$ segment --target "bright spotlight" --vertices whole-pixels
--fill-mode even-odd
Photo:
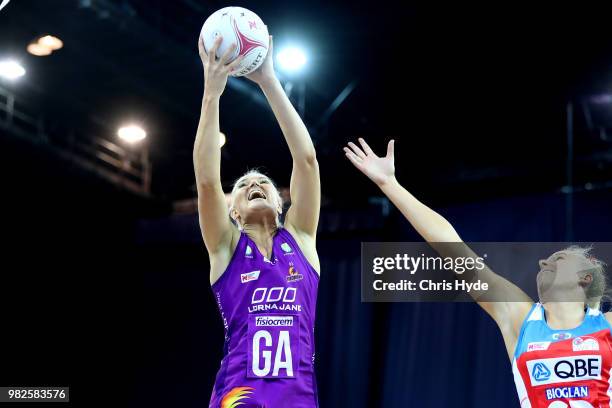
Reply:
[[[7,5],[10,0],[1,0],[0,3],[0,10],[1,10]]]
[[[306,64],[307,60],[305,53],[302,49],[295,47],[288,47],[281,50],[280,51],[277,56],[277,60],[280,68],[286,71],[291,71],[293,72],[301,70],[304,66]]]
[[[140,127],[136,125],[132,125],[128,126],[122,127],[118,130],[118,136],[123,140],[129,143],[135,143],[142,140],[146,138],[146,131]]]
[[[62,48],[63,46],[63,41],[61,40],[57,37],[50,35],[46,35],[38,39],[38,44],[49,48],[54,51]]]
[[[50,48],[40,44],[41,43],[30,43],[27,48],[27,51],[31,54],[37,56],[45,56],[49,55],[53,52]]]
[[[226,135],[224,133],[220,132],[219,146],[222,147],[225,145],[226,141]]]
[[[0,61],[0,76],[10,80],[14,80],[26,74],[24,67],[17,62],[13,60],[7,60],[5,61]]]

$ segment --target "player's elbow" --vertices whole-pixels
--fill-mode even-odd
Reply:
[[[301,160],[305,166],[307,166],[311,168],[316,168],[318,167],[318,163],[317,159],[316,152],[313,148],[312,150],[306,153],[301,159]]]
[[[199,192],[206,192],[215,191],[221,188],[221,184],[219,179],[211,175],[205,174],[196,175],[196,187]]]

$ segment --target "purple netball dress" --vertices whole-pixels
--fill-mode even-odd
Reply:
[[[215,383],[209,408],[312,408],[318,406],[314,364],[314,324],[319,275],[308,262],[290,233],[281,227],[273,238],[272,261],[265,258],[251,239],[243,231],[227,269],[212,287],[221,315],[225,329],[224,355]]]

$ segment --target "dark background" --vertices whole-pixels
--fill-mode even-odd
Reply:
[[[509,363],[495,324],[474,304],[361,304],[359,280],[360,241],[420,240],[394,208],[387,213],[379,191],[343,158],[341,147],[349,140],[364,136],[381,153],[388,139],[395,137],[397,177],[413,193],[448,217],[466,241],[612,241],[611,201],[612,149],[607,133],[611,126],[612,44],[609,33],[609,10],[575,5],[542,7],[497,4],[489,7],[434,5],[424,2],[251,2],[243,5],[258,13],[275,36],[275,46],[295,39],[308,47],[310,60],[306,73],[295,82],[306,81],[306,120],[315,141],[322,174],[323,203],[318,244],[322,265],[316,332],[318,381],[321,407],[463,407],[518,406]],[[173,202],[194,197],[191,153],[202,93],[202,70],[195,45],[202,22],[214,10],[233,3],[186,0],[168,1],[13,0],[0,14],[0,57],[18,57],[29,72],[16,83],[0,81],[0,87],[16,95],[21,108],[43,121],[47,139],[28,136],[0,125],[3,242],[0,293],[2,311],[0,385],[70,385],[72,406],[206,406],[222,350],[222,325],[208,285],[208,263],[194,214],[174,211]],[[229,140],[223,148],[222,176],[227,185],[249,167],[260,166],[282,187],[289,183],[291,159],[269,109],[256,101],[257,90],[244,80],[235,80],[223,95],[221,125]],[[118,125],[132,118],[146,125],[153,169],[151,194],[136,194],[85,169],[61,154],[68,138],[86,141],[94,136],[114,140]],[[25,53],[26,43],[47,32],[61,37],[66,46],[49,57],[38,58]],[[574,146],[571,190],[567,188],[567,103],[573,108]],[[355,80],[356,88],[326,122],[321,116],[343,88]]]

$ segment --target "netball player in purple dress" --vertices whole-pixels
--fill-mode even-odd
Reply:
[[[218,38],[208,55],[200,39],[199,50],[204,67],[205,83],[201,114],[194,147],[194,163],[198,194],[199,219],[203,237],[210,259],[210,280],[225,328],[224,355],[216,379],[209,406],[216,408],[282,407],[309,408],[318,406],[314,365],[314,327],[319,265],[315,244],[320,205],[320,179],[314,146],[305,126],[284,92],[274,72],[272,58],[272,38],[267,58],[261,67],[248,76],[264,93],[282,130],[293,160],[290,188],[291,205],[286,214],[284,225],[280,223],[282,200],[273,182],[263,174],[252,171],[239,178],[232,191],[229,213],[220,178],[219,115],[219,101],[227,82],[229,74],[239,61],[227,63],[233,48],[220,58],[214,57],[222,39]]]

